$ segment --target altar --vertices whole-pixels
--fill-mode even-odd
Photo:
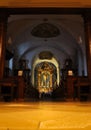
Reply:
[[[53,92],[51,91],[53,90],[54,78],[52,77],[55,77],[54,71],[54,67],[48,63],[46,62],[44,62],[42,66],[38,67],[38,72],[37,77],[38,75],[37,79],[38,77],[37,82],[39,93],[44,93],[42,92],[47,93]],[[56,80],[55,78],[55,82],[56,84]]]

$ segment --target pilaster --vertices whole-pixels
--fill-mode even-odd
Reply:
[[[8,18],[6,13],[4,12],[0,12],[0,78],[1,80],[4,76],[5,60],[5,52],[6,44],[6,40],[7,26],[7,18]]]

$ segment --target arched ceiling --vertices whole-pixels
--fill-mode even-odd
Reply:
[[[12,51],[13,50],[17,53],[18,59],[21,58],[25,58],[29,60],[31,62],[34,56],[43,51],[47,50],[53,53],[53,55],[59,60],[57,61],[63,62],[65,58],[70,57],[74,59],[74,56],[76,56],[78,51],[79,51],[83,54],[85,54],[85,48],[84,31],[83,18],[79,15],[50,15],[46,14],[42,15],[41,14],[39,15],[10,15],[9,19],[8,20],[7,39],[11,38],[11,44],[8,44],[7,42],[7,48]],[[40,37],[36,37],[31,34],[32,29],[39,25],[40,24],[45,23],[44,19],[47,19],[47,22],[52,24],[60,30],[60,34],[58,36],[54,37],[46,38]]]

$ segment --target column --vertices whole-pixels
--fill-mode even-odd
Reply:
[[[5,63],[5,53],[6,39],[7,25],[7,18],[8,18],[6,14],[6,13],[1,11],[0,14],[0,80],[4,77],[4,73]]]
[[[21,76],[16,77],[18,78],[18,101],[24,101],[24,95],[25,85],[24,78]]]
[[[86,44],[86,48],[87,62],[87,69],[88,73],[87,71],[88,75],[88,78],[91,79],[91,15],[89,14],[85,14],[84,17],[85,33]]]
[[[87,62],[87,69],[88,73],[87,71],[88,75],[89,83],[91,80],[91,14],[88,13],[84,15],[84,19],[85,31],[86,44],[86,48]],[[90,87],[90,91],[89,100],[91,100],[91,89]],[[91,85],[89,86],[91,87]]]

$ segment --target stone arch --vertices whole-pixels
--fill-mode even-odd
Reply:
[[[55,57],[54,56],[53,54],[51,59],[46,58],[42,59],[41,60],[38,53],[34,58],[33,60],[31,72],[31,80],[33,87],[35,84],[35,82],[34,77],[35,79],[34,74],[36,66],[44,62],[46,62],[50,64],[53,64],[55,66],[57,73],[57,86],[59,86],[60,78],[60,72],[59,63]]]

